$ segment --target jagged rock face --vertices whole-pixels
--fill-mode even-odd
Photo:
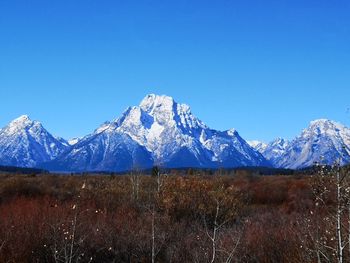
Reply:
[[[289,145],[289,143],[288,141],[281,138],[278,138],[273,141],[260,148],[259,151],[268,161],[270,161],[273,166],[276,166],[276,164],[281,157],[285,152]]]
[[[248,165],[252,166],[256,165],[267,164],[263,156],[252,149],[234,130],[223,132],[212,130],[192,114],[189,106],[175,102],[172,97],[151,94],[145,97],[139,106],[130,108],[125,111],[121,118],[116,120],[117,130],[128,135],[140,144],[145,146],[153,155],[155,162],[166,166],[177,167],[231,167]]]
[[[236,130],[232,129],[227,131],[222,132],[213,130],[206,130],[204,136],[203,133],[200,139],[203,144],[209,149],[213,152],[213,160],[218,162],[218,167],[229,168],[229,167],[250,166],[270,166],[270,164],[259,152],[255,150],[240,136]]]
[[[165,96],[148,95],[141,103],[140,106],[127,109],[121,117],[115,121],[118,131],[122,133],[127,134],[141,145],[145,146],[152,153],[156,163],[166,166],[169,161],[172,167],[177,166],[182,168],[184,164],[180,158],[177,162],[175,157],[180,150],[187,153],[186,156],[191,155],[191,162],[187,161],[187,166],[199,167],[211,165],[211,153],[197,140],[202,130],[207,128],[202,122],[192,115],[188,106],[181,104],[177,104],[172,98]]]
[[[0,164],[4,165],[26,167],[34,167],[43,162],[50,161],[66,150],[68,146],[67,142],[60,138],[57,138],[52,135],[44,128],[40,122],[31,120],[26,114],[10,122],[7,126],[0,130]]]

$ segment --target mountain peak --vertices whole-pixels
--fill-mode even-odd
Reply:
[[[316,119],[318,120],[311,121],[308,127],[302,131],[302,133],[290,142],[284,150],[284,152],[280,157],[276,158],[273,162],[276,167],[293,168],[301,168],[311,166],[316,162],[322,161],[325,164],[331,165],[340,158],[342,164],[349,163],[350,157],[350,129],[339,123],[328,119]]]
[[[284,139],[285,138],[278,137],[267,145],[266,150],[269,148],[276,152],[277,151],[281,153],[286,150],[290,143],[289,141]]]
[[[262,145],[267,145],[267,144],[261,141],[255,140],[251,140],[246,142],[252,147],[255,148]]]
[[[162,94],[164,95],[160,95],[152,93],[151,94],[147,94],[143,99],[142,101],[148,101],[165,100],[169,100],[174,101],[174,99],[170,96],[166,95]],[[141,103],[142,105],[142,102]]]
[[[24,114],[24,115],[19,116],[16,120],[30,120],[30,119],[29,115]]]
[[[236,129],[232,128],[228,130],[227,129],[227,134],[231,136],[233,136],[238,133]]]
[[[340,131],[347,129],[345,126],[337,122],[327,119],[316,119],[318,120],[311,121],[309,126],[305,131],[304,129],[304,134],[310,132],[319,134],[330,133],[332,134],[337,133]]]
[[[206,128],[204,124],[192,114],[189,106],[185,104],[181,104],[176,102],[171,96],[162,95],[148,94],[142,101],[139,107],[136,107],[137,111],[135,112],[135,109],[131,109],[130,113],[135,113],[136,116],[133,116],[138,118],[138,116],[142,117],[143,121],[150,119],[151,123],[156,122],[162,126],[178,126],[185,130],[189,129]],[[145,121],[148,123],[150,121]]]
[[[67,145],[65,140],[53,136],[44,128],[40,122],[31,120],[28,115],[23,115],[10,122],[7,126],[0,130],[0,164],[7,165],[29,167],[33,167],[39,164],[39,163],[51,160],[66,149]]]
[[[268,146],[269,145],[261,141],[255,140],[251,140],[253,141],[247,141],[248,144],[254,149],[262,154],[263,154],[266,149]]]
[[[33,126],[36,122],[37,123],[39,122],[32,121],[29,117],[28,115],[21,115],[21,116],[15,119],[8,124],[7,129],[8,127],[10,131],[13,131],[21,129],[25,129],[25,128]]]
[[[326,127],[326,126],[330,128],[331,127],[345,127],[345,126],[335,121],[327,119],[317,119],[312,121],[311,120],[309,127],[319,127],[321,126]]]
[[[321,125],[323,125],[331,123],[337,123],[334,121],[328,119],[322,118],[320,119],[316,119],[310,122],[310,126]]]
[[[284,145],[288,143],[289,142],[285,139],[281,137],[278,137],[276,138],[269,144],[274,145]]]
[[[176,103],[172,97],[164,95],[149,94],[141,101],[140,106],[141,109],[147,112],[151,112],[158,109],[172,111],[174,106]]]
[[[32,121],[28,115],[22,115],[12,121],[11,123],[25,123],[32,122]]]

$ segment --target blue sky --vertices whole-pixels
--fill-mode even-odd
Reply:
[[[33,119],[40,120],[49,131],[65,138],[87,135],[103,122],[118,117],[127,106],[137,105],[147,93],[167,94],[174,97],[176,101],[189,104],[194,114],[213,128],[223,130],[235,127],[244,138],[268,141],[278,136],[293,138],[312,120],[318,118],[330,118],[350,126],[350,1],[313,0],[269,1],[226,0],[210,1],[175,1],[89,0],[31,1],[1,0],[0,8],[0,126],[5,126],[8,122],[22,114],[28,114]]]

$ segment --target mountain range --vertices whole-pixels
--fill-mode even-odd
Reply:
[[[311,166],[316,162],[331,164],[340,159],[342,164],[350,163],[350,129],[334,121],[322,119],[311,122],[309,127],[293,140],[289,141],[279,138],[267,144],[257,141],[246,142],[235,129],[220,131],[209,128],[206,124],[193,115],[188,105],[178,103],[170,96],[149,94],[136,106],[127,108],[119,118],[104,123],[92,133],[82,138],[75,138],[68,141],[54,136],[47,131],[40,122],[32,120],[26,115],[19,117],[0,130],[0,165],[28,167],[38,167],[56,171],[124,171],[132,169],[146,169],[156,165],[171,168],[195,167],[200,168],[227,168],[243,166],[267,166],[296,169]]]
[[[273,167],[282,168],[289,168],[294,169],[312,166],[316,162],[329,165],[339,162],[342,165],[350,163],[350,129],[339,123],[325,119],[310,121],[309,127],[303,130],[301,134],[291,141],[289,142],[280,138],[268,144],[260,143],[255,141],[250,143],[250,145],[263,154],[266,159],[270,161]]]

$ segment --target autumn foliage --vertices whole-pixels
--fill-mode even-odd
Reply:
[[[309,176],[251,176],[247,175],[235,176],[198,176],[164,175],[160,178],[138,174],[118,176],[59,176],[45,175],[33,177],[5,175],[0,177],[0,262],[153,262],[223,262],[316,262],[316,258],[303,247],[306,241],[304,219],[308,217],[314,205]]]

